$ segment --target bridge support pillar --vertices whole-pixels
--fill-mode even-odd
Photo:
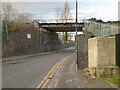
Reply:
[[[78,56],[79,64],[78,62],[79,66],[79,69],[87,68],[88,66],[88,40],[89,36],[84,34],[80,34],[82,35],[78,35]]]

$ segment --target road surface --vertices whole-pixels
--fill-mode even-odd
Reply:
[[[64,50],[60,51],[57,53],[53,52],[49,54],[41,56],[38,56],[30,58],[19,60],[9,62],[5,63],[3,63],[2,68],[3,72],[2,70],[2,80],[3,78],[2,82],[3,88],[36,88],[36,87],[44,77],[55,64],[59,61],[73,53],[75,53],[75,50],[72,48],[71,48]]]

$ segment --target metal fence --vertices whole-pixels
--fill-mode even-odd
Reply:
[[[90,32],[95,36],[115,36],[115,34],[118,34],[118,25],[108,24],[103,23],[91,22],[87,21],[86,24],[87,31]]]

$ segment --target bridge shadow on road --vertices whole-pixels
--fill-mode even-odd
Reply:
[[[58,51],[55,52],[58,53],[75,53],[75,47],[69,47],[71,48],[66,48],[62,50]]]

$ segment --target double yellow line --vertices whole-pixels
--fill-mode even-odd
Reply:
[[[65,58],[61,60],[56,64],[54,66],[48,73],[40,83],[37,87],[37,89],[41,88],[45,88],[45,87],[54,74],[55,72],[61,64],[63,62],[65,62],[63,61],[67,59],[73,54],[70,55]]]

